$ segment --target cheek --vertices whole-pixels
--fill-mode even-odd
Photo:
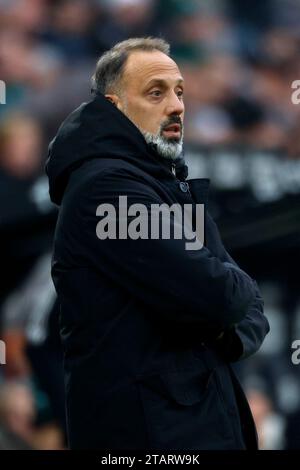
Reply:
[[[153,115],[155,116],[150,116],[146,117],[145,122],[145,126],[147,126],[147,128],[146,130],[154,134],[157,134],[160,130],[161,122],[163,121],[159,120],[158,121],[157,115]]]
[[[144,126],[145,130],[154,134],[157,134],[163,121],[163,114],[158,105],[148,105],[143,111],[140,116],[143,123],[143,128]]]
[[[159,131],[162,120],[159,113],[157,109],[153,109],[149,107],[145,108],[132,110],[131,116],[137,125],[146,131],[155,134]]]
[[[163,120],[163,114],[162,110],[158,104],[153,104],[142,98],[140,99],[135,96],[129,95],[127,97],[127,113],[129,118],[139,127],[148,132],[155,134],[159,132],[160,126]]]

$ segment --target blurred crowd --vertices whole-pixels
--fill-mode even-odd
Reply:
[[[300,0],[212,0],[208,2],[191,0],[0,0],[0,79],[5,85],[5,100],[0,100],[0,243],[1,261],[0,310],[0,337],[6,343],[6,365],[0,365],[0,448],[62,449],[66,447],[61,346],[58,333],[58,308],[50,277],[51,249],[57,211],[49,200],[44,168],[48,145],[62,121],[71,110],[90,98],[91,85],[90,80],[98,56],[118,41],[135,36],[162,36],[171,43],[171,51],[185,78],[185,146],[193,167],[200,172],[208,160],[212,170],[216,158],[220,165],[218,178],[212,178],[212,208],[221,222],[227,204],[246,226],[251,219],[254,232],[258,232],[259,211],[264,201],[249,197],[249,193],[239,189],[248,167],[237,173],[232,160],[220,158],[233,149],[243,157],[245,151],[253,155],[262,154],[262,170],[270,155],[281,162],[275,168],[293,168],[289,173],[300,178],[300,106],[292,102],[292,83],[300,77]],[[291,340],[300,337],[300,298],[294,272],[288,261],[277,257],[283,245],[299,252],[292,259],[299,259],[300,231],[292,222],[271,221],[271,214],[289,214],[299,204],[300,182],[293,197],[280,205],[269,207],[268,239],[268,251],[262,243],[251,246],[246,237],[238,235],[237,218],[228,219],[235,232],[230,235],[224,222],[224,235],[237,258],[260,281],[272,330],[262,351],[246,364],[236,366],[246,388],[259,431],[261,448],[300,448],[300,372],[290,359]],[[235,241],[236,237],[245,241],[243,251]],[[220,191],[218,180],[230,182]],[[264,172],[264,187],[268,188],[268,172]],[[282,227],[289,223],[288,239]],[[261,268],[272,260],[270,270]],[[229,169],[234,178],[228,180]],[[282,277],[284,268],[288,274]]]

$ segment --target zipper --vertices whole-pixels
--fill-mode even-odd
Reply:
[[[171,164],[172,173],[176,178],[176,164],[174,163]]]

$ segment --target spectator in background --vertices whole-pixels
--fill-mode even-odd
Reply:
[[[0,449],[28,449],[32,448],[35,413],[35,407],[34,398],[30,388],[25,384],[14,382],[9,382],[5,384],[0,384]]]
[[[37,176],[41,170],[41,159],[43,138],[40,126],[34,119],[29,116],[24,115],[20,113],[16,113],[9,116],[0,123],[0,166],[2,173],[18,181],[22,181],[31,180]],[[1,208],[1,215],[3,213]]]
[[[23,106],[25,100],[30,93],[43,92],[55,85],[57,79],[61,71],[61,62],[59,56],[55,53],[54,49],[38,41],[36,37],[17,29],[10,28],[5,25],[0,32],[0,69],[1,79],[6,82],[7,105],[0,108],[0,116],[6,114],[12,109],[19,108]]]
[[[1,31],[4,27],[9,28],[24,34],[31,34],[36,35],[43,29],[47,21],[47,18],[50,12],[49,7],[50,2],[46,0],[10,0],[8,1],[0,1],[0,9],[1,13],[0,18]]]
[[[43,251],[48,249],[51,239],[51,228],[47,227],[38,229],[34,225],[39,220],[45,220],[49,211],[53,210],[50,205],[46,209],[45,213],[41,211],[36,201],[36,185],[41,172],[43,148],[43,131],[39,123],[30,116],[19,113],[9,114],[0,124],[0,217],[1,257],[5,271],[0,289],[0,305],[4,295],[21,281],[31,268],[34,261]]]
[[[63,439],[60,431],[57,427],[50,425],[38,426],[36,423],[36,404],[34,395],[30,386],[26,383],[10,381],[3,384],[0,383],[0,450],[28,450],[32,449],[39,450],[49,450],[54,449],[59,450],[63,448]]]
[[[9,379],[36,380],[40,389],[46,394],[50,407],[50,417],[57,422],[64,432],[65,426],[63,371],[62,363],[63,359],[59,336],[58,319],[58,308],[55,291],[50,277],[51,256],[48,252],[38,260],[22,285],[7,297],[2,309],[2,337],[6,344],[7,365],[5,369],[5,376]]]
[[[155,16],[155,8],[159,2],[152,0],[105,0],[97,3],[102,5],[101,15],[98,20],[97,27],[95,31],[97,42],[103,49],[97,50],[97,57],[102,52],[110,48],[115,42],[120,41],[129,37],[151,34],[155,31],[159,24],[159,18]]]
[[[89,57],[93,57],[95,53],[94,30],[94,24],[97,18],[95,14],[95,2],[89,0],[85,1],[81,0],[65,0],[58,2],[54,2],[51,12],[51,22],[46,30],[42,33],[42,39],[58,52],[57,53],[62,56],[64,63],[71,63],[75,61],[86,61]]]
[[[247,396],[257,428],[259,443],[259,448],[262,450],[276,450],[283,449],[285,443],[284,439],[285,421],[279,414],[275,412],[273,403],[266,391],[258,388],[252,388],[247,391]]]

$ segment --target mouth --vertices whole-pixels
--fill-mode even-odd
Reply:
[[[168,138],[169,139],[174,139],[179,140],[181,137],[181,128],[180,124],[174,123],[165,127],[162,132],[164,136]]]

